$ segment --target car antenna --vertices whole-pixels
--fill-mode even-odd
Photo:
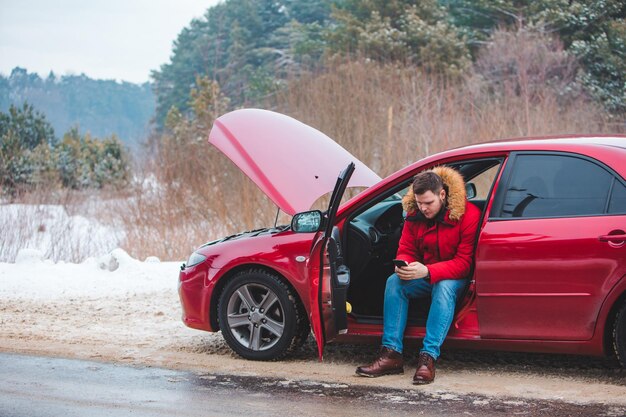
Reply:
[[[280,206],[277,210],[277,212],[275,220],[274,228],[278,227],[277,226],[278,219],[280,211]]]

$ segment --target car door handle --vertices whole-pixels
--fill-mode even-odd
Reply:
[[[626,233],[622,232],[621,234],[615,234],[603,235],[599,236],[599,240],[603,242],[620,243],[626,242]]]

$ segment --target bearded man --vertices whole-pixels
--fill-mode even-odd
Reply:
[[[413,384],[425,384],[433,382],[435,377],[435,363],[440,354],[440,348],[447,334],[453,319],[457,302],[464,292],[468,282],[474,254],[474,243],[480,217],[480,210],[466,199],[465,183],[460,173],[450,167],[437,167],[432,170],[421,172],[415,177],[411,187],[403,199],[403,208],[407,213],[396,258],[406,262],[406,266],[396,266],[395,271],[387,280],[384,299],[383,321],[384,325],[382,345],[379,355],[371,365],[358,367],[356,371],[358,375],[369,377],[403,373],[403,337],[407,322],[409,299],[430,296],[432,301],[426,324],[426,331],[413,380]]]

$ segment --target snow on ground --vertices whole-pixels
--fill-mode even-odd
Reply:
[[[91,257],[79,264],[60,262],[55,263],[44,256],[43,252],[33,249],[24,249],[19,252],[14,264],[0,263],[0,299],[61,300],[76,297],[101,297],[120,296],[131,294],[171,291],[176,289],[177,272],[181,262],[161,262],[156,258],[148,258],[144,263],[132,258],[124,251],[118,248],[106,255],[97,258]]]
[[[114,361],[132,357],[137,359],[151,357],[159,350],[178,349],[182,346],[195,344],[192,338],[202,336],[199,332],[188,329],[181,323],[181,312],[177,291],[178,270],[181,262],[161,262],[155,258],[149,258],[142,262],[132,258],[121,249],[115,249],[108,254],[79,263],[54,262],[46,258],[40,250],[22,249],[17,255],[15,263],[0,263],[0,350],[108,360]],[[179,341],[190,338],[187,343]]]
[[[117,247],[125,235],[124,230],[101,224],[94,219],[77,214],[71,214],[61,205],[17,204],[1,204],[0,209],[0,261],[14,261],[18,250],[26,248],[39,250],[48,258],[56,260],[69,260],[78,261],[87,257],[106,253]]]

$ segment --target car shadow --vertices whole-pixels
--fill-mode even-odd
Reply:
[[[537,353],[443,349],[437,364],[438,369],[470,372],[474,371],[499,373],[506,372],[526,375],[568,377],[596,382],[600,381],[626,387],[626,369],[622,369],[616,358],[596,357],[573,355]],[[371,362],[378,352],[378,346],[364,345],[333,344],[325,346],[324,357],[325,362],[348,364],[356,366]],[[314,339],[310,337],[306,344],[299,350],[284,360],[300,360],[317,359],[317,348]],[[410,347],[405,353],[405,362],[407,366],[413,367],[417,365],[417,347]]]
[[[508,373],[532,376],[570,377],[597,383],[598,381],[626,387],[626,369],[622,369],[615,358],[597,357],[574,355],[476,350],[443,349],[437,364],[438,369],[456,372],[479,372]],[[356,366],[371,362],[378,352],[379,347],[369,344],[328,344],[324,351],[324,362]],[[194,339],[194,343],[177,347],[179,350],[202,354],[221,355],[239,358],[228,346],[221,336],[214,335],[210,338],[200,337]],[[280,360],[286,362],[318,361],[317,344],[311,335],[299,349]],[[406,366],[413,367],[417,366],[417,347],[410,346],[404,354]]]

